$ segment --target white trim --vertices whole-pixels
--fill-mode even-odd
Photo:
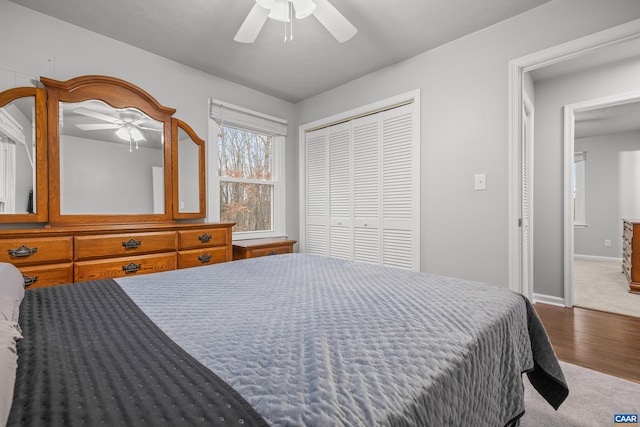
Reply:
[[[523,84],[523,73],[572,58],[605,46],[611,45],[640,37],[640,18],[627,23],[614,27],[510,61],[508,65],[509,126],[508,155],[509,162],[508,171],[508,211],[509,219],[508,223],[509,283],[509,288],[516,292],[522,293],[520,264],[521,250],[519,239],[519,229],[518,225],[520,192],[519,161],[519,152],[521,129],[521,111]]]
[[[563,298],[552,296],[541,294],[534,293],[533,296],[533,302],[536,303],[541,303],[562,307],[566,307]]]
[[[563,191],[563,200],[564,258],[563,262],[564,266],[564,284],[563,288],[565,305],[569,307],[573,307],[573,266],[574,242],[574,234],[572,200],[572,168],[574,156],[574,131],[575,115],[573,110],[564,106],[564,145]]]
[[[528,299],[533,300],[534,279],[533,275],[534,255],[534,213],[533,209],[534,185],[534,161],[535,143],[534,139],[535,119],[535,107],[528,94],[523,89],[522,98],[524,111],[522,112],[528,117],[527,136],[527,158],[528,162],[527,171],[528,199],[527,201],[528,211],[527,215],[528,219],[528,239],[529,247],[526,252],[530,258],[527,260],[528,272],[521,271],[521,274],[527,274],[526,286],[523,285],[522,292]],[[520,154],[523,151],[519,149]],[[522,206],[522,200],[519,205]],[[520,215],[524,216],[521,211]]]
[[[286,168],[285,135],[277,134],[272,134],[272,159],[273,163],[272,180],[267,182],[247,180],[237,180],[231,177],[223,180],[230,181],[238,181],[272,185],[272,230],[249,232],[234,232],[232,236],[245,239],[273,237],[279,237],[286,234]],[[220,201],[219,194],[220,178],[217,173],[219,124],[211,115],[208,119],[208,141],[205,152],[207,175],[207,222],[220,222]],[[256,116],[263,116],[271,119],[273,117],[243,109]],[[260,128],[248,129],[249,130],[261,132]],[[214,100],[210,99],[209,106],[213,105]],[[270,134],[269,130],[261,133]]]
[[[265,114],[228,103],[210,97],[209,102],[209,117],[219,123],[225,125],[251,130],[270,135],[287,135],[288,125],[287,120]]]
[[[622,262],[622,258],[610,257],[598,256],[588,255],[574,254],[574,259],[581,259],[588,260],[601,261]]]
[[[416,89],[408,92],[349,110],[304,124],[298,126],[299,155],[299,216],[300,220],[299,233],[299,252],[306,252],[306,135],[307,130],[317,128],[332,123],[342,121],[348,118],[364,114],[398,104],[413,101],[414,111],[414,125],[415,137],[418,142],[415,155],[417,159],[420,159],[420,89]],[[414,180],[416,184],[414,191],[416,196],[420,196],[420,170],[417,170]],[[420,241],[420,207],[418,203],[417,209],[417,213],[416,233],[419,244]],[[414,255],[420,261],[419,249]],[[421,247],[418,243],[417,248]]]

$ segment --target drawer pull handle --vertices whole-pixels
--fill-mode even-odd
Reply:
[[[212,237],[212,235],[208,234],[203,234],[197,237],[202,243],[206,243],[210,241]]]
[[[32,277],[27,275],[23,275],[24,283],[24,287],[27,288],[37,282],[38,278],[38,276],[34,276]]]
[[[137,248],[141,245],[141,241],[139,240],[130,239],[129,241],[123,242],[122,241],[122,246],[126,249],[133,249]]]
[[[198,257],[198,260],[202,263],[208,263],[211,259],[212,258],[210,254],[205,253]]]
[[[268,255],[268,256],[277,255],[277,251],[273,250],[269,252]]]
[[[127,264],[129,265],[122,266],[123,271],[125,271],[125,273],[134,273],[141,269],[141,264],[136,264],[132,262],[133,263]]]
[[[27,257],[37,252],[37,247],[31,248],[23,245],[15,249],[9,249],[8,251],[9,255],[13,256],[14,257]]]

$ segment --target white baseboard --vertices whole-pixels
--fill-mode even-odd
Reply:
[[[557,306],[564,307],[565,307],[564,299],[559,297],[552,296],[534,293],[533,295],[533,299],[534,303],[538,302]]]
[[[622,262],[622,258],[610,257],[598,256],[586,255],[574,254],[574,258],[576,259],[595,260],[603,261]]]

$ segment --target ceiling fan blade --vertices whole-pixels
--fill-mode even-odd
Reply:
[[[139,129],[162,132],[162,129],[153,128],[140,126],[135,126]]]
[[[269,9],[266,9],[256,3],[251,10],[245,19],[234,38],[235,41],[243,43],[253,43],[263,27],[267,19],[270,12]]]
[[[76,124],[76,125],[79,129],[86,130],[98,130],[113,129],[117,129],[121,126],[117,124]]]
[[[345,42],[351,38],[357,33],[357,29],[330,3],[326,0],[315,0],[317,6],[313,14],[318,20],[334,37],[337,41],[341,43]]]
[[[94,118],[99,120],[106,121],[112,123],[120,123],[119,118],[110,116],[90,109],[84,107],[80,107],[73,110],[73,112],[82,115]]]

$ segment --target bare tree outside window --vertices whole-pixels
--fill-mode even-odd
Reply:
[[[272,136],[221,125],[218,140],[218,159],[220,183],[220,220],[237,222],[232,231],[238,232],[249,231],[265,231],[272,230],[272,196],[273,192],[272,173]]]

